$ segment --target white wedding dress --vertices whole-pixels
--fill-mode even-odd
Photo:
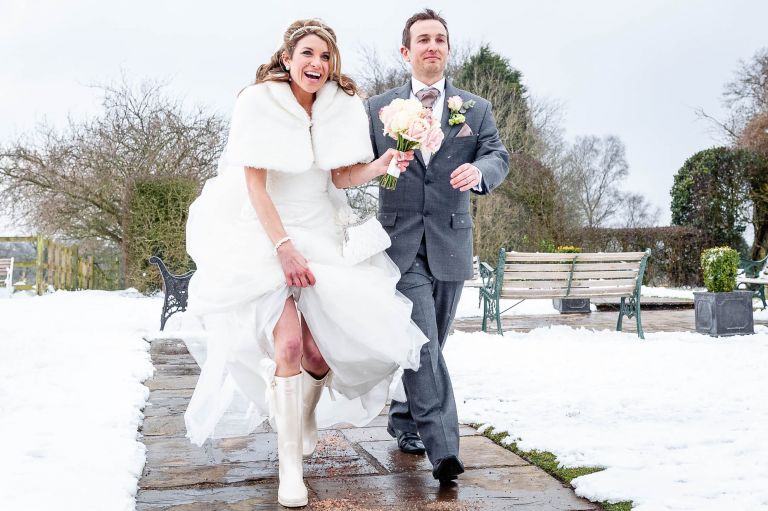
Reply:
[[[286,230],[316,277],[316,285],[298,290],[286,286],[281,267],[248,199],[243,168],[226,162],[226,155],[220,164],[218,176],[207,182],[200,197],[191,205],[187,229],[187,249],[198,267],[189,286],[189,312],[201,318],[206,332],[202,343],[188,342],[189,349],[203,369],[185,416],[189,439],[200,445],[205,439],[249,434],[270,415],[267,389],[275,373],[273,330],[288,296],[293,292],[300,312],[333,373],[328,392],[324,392],[316,411],[319,428],[346,422],[360,427],[376,417],[385,405],[394,376],[399,377],[401,368],[418,369],[421,347],[428,340],[410,319],[412,303],[394,289],[401,274],[384,252],[356,265],[348,265],[341,255],[342,229],[336,222],[338,193],[326,172],[315,165],[303,172],[268,171],[267,188]],[[405,399],[400,386],[396,398]]]

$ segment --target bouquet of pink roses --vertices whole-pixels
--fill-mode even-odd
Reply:
[[[406,99],[397,98],[388,105],[380,110],[379,116],[384,125],[384,134],[397,140],[397,150],[403,152],[415,149],[423,149],[434,153],[440,146],[444,137],[439,120],[434,118],[431,110],[423,107],[420,101],[416,99]],[[380,186],[386,189],[395,190],[400,173],[397,163],[397,158],[393,157],[388,167],[387,172],[380,180]]]

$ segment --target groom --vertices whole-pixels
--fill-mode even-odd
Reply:
[[[433,465],[433,476],[442,483],[450,482],[465,470],[459,458],[459,430],[456,406],[449,374],[441,351],[454,317],[465,280],[472,278],[473,242],[469,192],[487,194],[501,183],[508,172],[508,154],[500,140],[489,102],[470,93],[454,88],[444,75],[450,49],[447,22],[433,10],[426,9],[406,20],[400,52],[412,69],[412,78],[402,86],[371,98],[368,102],[372,143],[376,157],[395,145],[395,141],[383,134],[383,125],[378,116],[379,110],[396,98],[417,98],[440,119],[445,138],[439,150],[432,154],[418,149],[406,172],[401,175],[394,191],[380,189],[379,220],[391,237],[392,245],[387,252],[403,274],[396,288],[413,302],[412,319],[430,340],[421,349],[421,365],[418,371],[406,370],[403,377],[408,402],[392,401],[387,431],[397,439],[399,448],[406,453],[419,454],[426,452]],[[475,102],[464,114],[465,121],[449,125],[448,120],[455,110],[456,100],[447,101],[457,95],[466,107]]]

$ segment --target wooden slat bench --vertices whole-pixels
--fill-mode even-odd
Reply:
[[[0,258],[0,296],[5,297],[5,296],[10,297],[14,290],[13,283],[13,276],[14,258]]]
[[[621,299],[616,330],[621,331],[623,317],[636,318],[638,337],[644,338],[640,313],[640,293],[644,273],[651,252],[582,253],[535,253],[507,252],[501,248],[496,269],[485,263],[481,263],[481,274],[487,277],[487,284],[480,290],[483,301],[483,314],[482,329],[486,331],[488,320],[496,320],[498,334],[502,334],[501,314],[526,299],[531,299],[616,297]],[[516,299],[521,301],[504,310],[500,310],[501,299]]]

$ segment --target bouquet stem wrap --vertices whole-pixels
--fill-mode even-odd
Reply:
[[[381,177],[380,184],[381,187],[389,190],[395,190],[397,185],[397,181],[401,173],[400,169],[397,164],[398,160],[398,156],[394,156],[390,161],[386,173]],[[411,149],[419,144],[403,138],[402,136],[398,136],[397,149],[400,154]]]

